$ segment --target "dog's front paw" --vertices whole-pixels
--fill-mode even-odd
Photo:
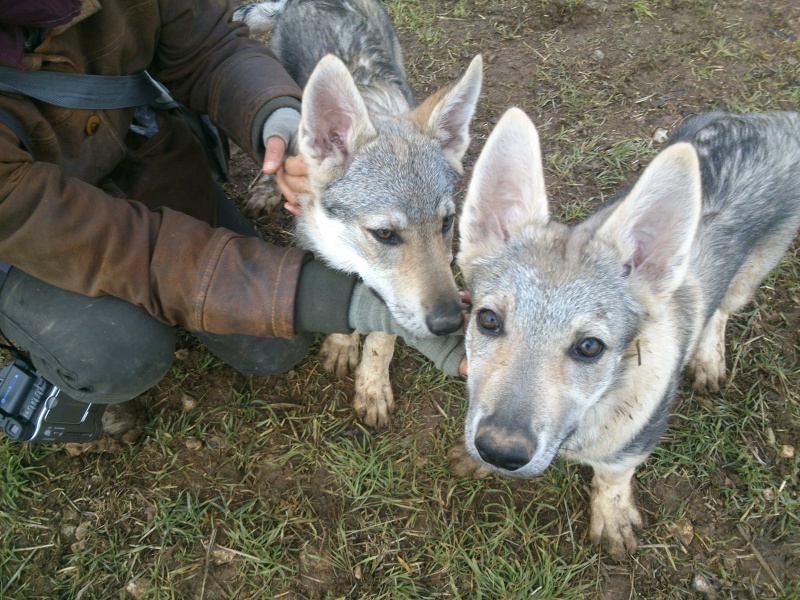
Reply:
[[[726,366],[724,356],[719,360],[702,360],[695,358],[690,361],[687,366],[687,371],[692,379],[692,388],[699,393],[719,392],[721,384],[725,381],[726,375]]]
[[[687,366],[687,372],[693,379],[693,390],[700,392],[718,392],[726,376],[725,347],[725,328],[727,321],[727,316],[717,310],[704,329],[700,337],[697,348]]]
[[[368,426],[378,428],[389,424],[391,414],[394,410],[394,402],[390,379],[387,373],[364,368],[366,362],[362,362],[356,371],[355,388],[355,395],[353,406],[357,417]]]
[[[471,457],[466,448],[464,436],[449,450],[448,455],[452,473],[458,477],[467,477],[477,479],[481,479],[490,475],[492,471]]]
[[[641,529],[643,520],[633,498],[630,480],[626,473],[621,476],[614,474],[599,474],[596,467],[591,496],[591,510],[590,537],[596,543],[603,545],[613,558],[620,560],[634,553],[638,547],[638,540],[634,530]],[[633,468],[628,472],[633,475]]]
[[[322,342],[318,355],[324,369],[329,372],[333,372],[338,378],[343,378],[354,369],[358,363],[360,334],[357,331],[352,334],[330,334]]]
[[[244,202],[242,206],[243,213],[250,217],[256,217],[273,212],[280,203],[282,195],[278,188],[274,177],[270,175],[261,175],[256,184],[251,188],[249,197]]]

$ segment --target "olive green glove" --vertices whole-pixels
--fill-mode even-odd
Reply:
[[[413,335],[397,323],[384,303],[362,282],[353,275],[348,275],[331,269],[316,260],[306,262],[301,272],[295,303],[295,330],[329,333],[350,333],[354,330],[364,333],[380,331],[401,336],[408,345],[414,347],[434,363],[438,369],[449,375],[457,376],[459,364],[465,355],[463,331],[449,335],[424,337]]]

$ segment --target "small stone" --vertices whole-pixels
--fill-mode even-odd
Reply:
[[[183,410],[187,412],[196,408],[197,404],[197,400],[188,394],[184,393],[181,398],[181,402]]]
[[[795,453],[795,449],[793,446],[786,444],[780,446],[779,451],[779,457],[784,459],[793,458]]]
[[[654,132],[652,136],[652,141],[657,144],[662,144],[666,142],[668,138],[668,131],[663,128],[657,128]]]
[[[597,49],[592,53],[592,57],[595,61],[600,62],[604,60],[605,56],[605,55],[601,50]]]
[[[146,592],[152,587],[150,581],[145,577],[139,577],[139,578],[129,581],[125,588],[126,592],[134,598],[139,598],[145,595]]]
[[[710,582],[706,576],[698,573],[693,579],[693,588],[698,592],[703,594],[706,599],[713,600],[718,597],[719,588],[714,583]]]
[[[229,564],[233,561],[235,557],[235,553],[225,548],[216,547],[208,554],[212,562],[217,565]]]
[[[689,546],[694,538],[694,532],[693,525],[689,519],[682,518],[667,526],[670,533],[677,537],[684,546]]]
[[[202,447],[202,442],[195,438],[190,438],[185,441],[185,447],[192,451],[199,451]]]
[[[174,354],[176,359],[179,360],[183,361],[188,359],[189,357],[189,353],[188,349],[182,348],[183,349],[178,349]]]
[[[769,502],[772,502],[775,498],[775,493],[773,489],[771,488],[765,488],[762,494],[765,500]]]
[[[75,534],[76,534],[77,527],[74,525],[67,525],[61,528],[61,532],[62,542],[72,542],[76,538]]]
[[[87,521],[82,521],[75,531],[75,538],[80,541],[85,539],[91,531],[91,524]]]
[[[75,542],[70,545],[70,551],[74,554],[78,553],[82,551],[86,548],[86,540],[80,540]]]
[[[765,432],[767,444],[773,447],[776,443],[776,438],[774,432],[772,428],[767,428]]]

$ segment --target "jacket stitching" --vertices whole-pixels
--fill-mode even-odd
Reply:
[[[273,292],[273,297],[271,315],[271,325],[274,332],[278,335],[282,337],[283,329],[276,326],[275,313],[277,305],[278,293],[281,287],[281,277],[284,263],[289,254],[288,248],[284,253],[278,269],[275,288]]]

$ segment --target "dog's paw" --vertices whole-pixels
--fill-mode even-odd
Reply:
[[[324,369],[329,372],[333,372],[337,377],[342,378],[355,369],[358,363],[360,335],[355,331],[354,334],[330,334],[322,342],[318,355]]]
[[[694,390],[700,393],[718,392],[722,383],[724,383],[726,376],[726,366],[724,358],[715,361],[692,359],[687,366],[687,371],[692,379],[692,386]]]
[[[464,437],[462,436],[458,442],[449,450],[448,455],[452,473],[458,477],[467,477],[477,479],[481,479],[486,477],[492,473],[491,469],[483,465],[471,457],[466,448]]]
[[[388,373],[364,368],[365,363],[363,361],[356,372],[355,387],[355,394],[353,405],[357,417],[368,426],[378,428],[388,425],[390,421],[390,416],[395,407],[392,389]]]
[[[697,348],[687,366],[687,372],[693,380],[692,388],[699,393],[707,392],[718,392],[726,377],[725,344],[725,328],[727,321],[727,316],[718,310],[707,324],[700,337]]]
[[[282,195],[277,186],[274,176],[268,175],[261,175],[257,182],[251,188],[249,197],[245,200],[242,206],[242,210],[245,215],[255,218],[274,211],[281,201]]]
[[[607,551],[614,559],[621,560],[634,553],[638,547],[638,540],[635,531],[642,528],[643,522],[641,515],[633,499],[629,480],[621,483],[608,485],[598,481],[597,475],[592,487],[591,505],[590,537],[595,543],[603,545]]]

